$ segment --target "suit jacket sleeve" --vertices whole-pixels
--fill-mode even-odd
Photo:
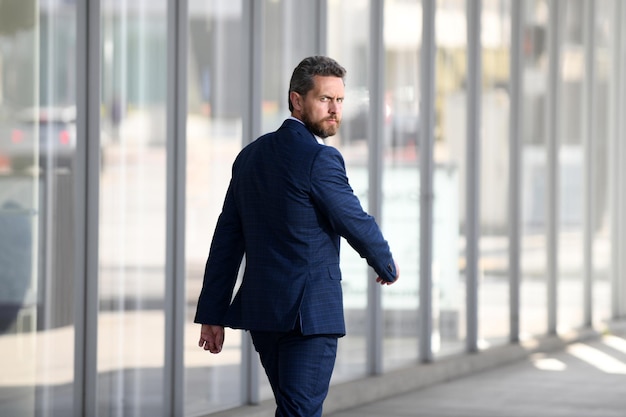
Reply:
[[[316,205],[323,213],[336,233],[344,237],[347,241],[376,272],[381,278],[389,282],[396,281],[396,267],[388,243],[384,238],[374,218],[365,212],[349,184],[345,169],[344,160],[338,150],[329,146],[323,146],[318,154],[312,166],[311,183],[312,197]]]
[[[232,191],[232,180],[227,192],[222,211],[218,219],[208,258],[206,263],[202,289],[199,298],[195,318],[195,323],[221,325],[231,300],[233,291],[244,252],[244,242],[241,224]]]

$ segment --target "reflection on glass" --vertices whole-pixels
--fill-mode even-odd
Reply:
[[[32,1],[18,2],[0,2],[0,367],[0,416],[72,415],[74,366],[74,258],[76,249],[74,241],[74,173],[72,169],[76,146],[74,70],[76,59],[73,47],[75,40],[75,8],[72,4],[48,3],[41,5]]]
[[[479,349],[508,342],[509,332],[509,270],[508,257],[509,241],[508,237],[509,157],[509,98],[507,87],[509,82],[510,30],[510,0],[494,0],[483,2],[482,17],[482,63],[483,79],[481,111],[481,140],[480,183],[481,197],[480,206],[479,277]]]
[[[466,69],[467,51],[466,0],[448,1],[438,0],[436,15],[436,43],[435,130],[434,217],[433,222],[433,298],[435,307],[433,311],[433,351],[437,356],[460,352],[464,349],[465,329],[465,282],[464,277],[465,255],[465,238],[464,225],[465,221],[466,121]]]
[[[583,1],[568,1],[564,11],[564,31],[561,48],[561,87],[560,135],[558,159],[559,173],[559,226],[558,249],[559,272],[558,283],[558,331],[565,331],[581,326],[583,322],[583,266],[584,176],[583,121],[584,117],[582,99],[584,77],[583,14]]]
[[[384,369],[396,368],[417,361],[418,343],[419,233],[419,160],[418,156],[420,104],[419,77],[421,38],[421,0],[385,2],[385,31],[384,35],[386,64],[386,108],[384,153],[382,226],[401,271],[401,285],[386,287],[382,292],[385,337],[383,351]]]
[[[213,355],[200,349],[197,345],[201,326],[192,323],[202,283],[204,268],[214,228],[220,212],[230,177],[232,163],[242,146],[241,127],[242,92],[240,80],[244,77],[241,61],[242,1],[218,0],[208,4],[203,1],[190,1],[189,8],[187,149],[186,218],[186,287],[187,319],[185,329],[184,361],[185,365],[185,415],[191,416],[202,415],[242,404],[241,353],[242,332],[226,330],[224,349],[219,355]]]
[[[165,125],[166,75],[166,1],[137,1],[103,0],[101,4],[102,24],[102,70],[101,91],[102,125],[101,144],[104,157],[100,180],[100,208],[98,350],[98,394],[100,415],[160,415],[163,406],[164,316],[166,182]]]
[[[543,334],[547,331],[546,236],[546,201],[547,197],[546,186],[547,176],[546,158],[545,121],[547,86],[547,30],[548,6],[546,0],[534,0],[526,3],[526,26],[524,30],[524,61],[523,78],[524,76],[522,139],[522,183],[521,270],[522,276],[520,288],[520,337]]]

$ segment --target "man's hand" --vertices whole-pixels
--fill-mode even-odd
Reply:
[[[202,324],[201,329],[201,333],[199,343],[199,347],[201,347],[205,350],[208,350],[212,353],[216,354],[221,352],[223,346],[224,338],[224,327],[217,325]]]
[[[375,281],[381,285],[390,285],[394,283],[399,279],[400,273],[398,265],[394,262],[396,271],[396,275],[394,281],[390,282],[385,280],[380,277],[377,277]]]

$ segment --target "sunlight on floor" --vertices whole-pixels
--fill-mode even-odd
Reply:
[[[626,375],[626,362],[615,357],[599,349],[590,346],[584,343],[573,343],[566,348],[566,352],[576,358],[585,362],[601,371],[612,374],[622,374]],[[559,359],[549,357],[546,353],[536,353],[531,356],[530,360],[537,369],[548,371],[565,371],[568,365]],[[626,353],[626,339],[612,335],[607,335],[602,337],[602,344],[620,353]]]
[[[548,358],[544,353],[539,353],[531,356],[531,361],[536,368],[540,370],[551,371],[563,371],[567,368],[566,364],[559,360],[554,358]]]
[[[626,374],[626,363],[600,350],[583,343],[575,343],[567,347],[566,351],[575,357],[582,360],[604,372],[612,374]],[[606,338],[603,338],[603,342],[610,346],[610,344],[617,344],[615,339],[611,343],[606,343]],[[625,339],[616,338],[619,342],[626,343]]]
[[[626,339],[611,335],[608,335],[603,337],[603,342],[608,346],[623,353],[626,353]]]

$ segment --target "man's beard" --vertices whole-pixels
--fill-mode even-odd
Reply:
[[[317,122],[313,122],[309,117],[308,113],[305,112],[301,114],[302,120],[305,125],[314,135],[324,139],[328,137],[336,134],[341,121],[337,118],[335,118],[336,124],[326,128],[323,127],[323,122],[329,118],[323,119],[324,120]]]

